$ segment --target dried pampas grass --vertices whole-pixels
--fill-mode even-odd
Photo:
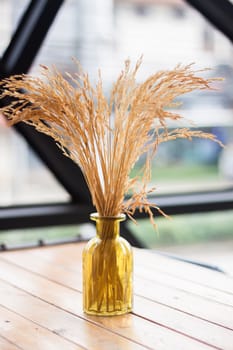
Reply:
[[[132,217],[136,209],[145,210],[153,221],[152,206],[165,215],[156,205],[151,204],[147,197],[153,189],[147,189],[147,185],[150,180],[151,160],[156,154],[158,147],[161,143],[179,138],[185,138],[190,140],[194,137],[210,139],[218,142],[214,135],[187,128],[180,128],[170,131],[167,126],[170,120],[180,121],[184,117],[166,108],[175,106],[174,99],[179,96],[197,89],[202,90],[211,89],[211,83],[214,79],[205,79],[199,76],[199,71],[194,71],[191,65],[185,66],[179,65],[172,70],[157,72],[140,84],[136,82],[136,74],[141,64],[141,58],[132,69],[130,61],[126,60],[124,69],[120,74],[113,86],[109,101],[104,96],[100,72],[96,86],[91,85],[88,75],[84,73],[77,61],[78,73],[73,75],[66,73],[65,77],[55,68],[49,69],[42,65],[40,78],[27,75],[13,76],[1,82],[2,91],[1,98],[12,97],[12,102],[1,109],[11,125],[22,121],[34,126],[37,130],[51,136],[62,150],[64,154],[73,160],[81,168],[92,196],[93,203],[101,217],[116,216],[123,212]],[[129,178],[130,173],[136,162],[142,154],[146,154],[145,166],[142,171],[141,182],[137,177]],[[130,198],[125,201],[125,195],[130,192]]]

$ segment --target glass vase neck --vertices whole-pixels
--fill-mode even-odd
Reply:
[[[96,233],[98,237],[102,240],[109,239],[113,239],[118,237],[120,233],[120,222],[121,222],[125,220],[125,214],[121,214],[117,216],[101,216],[97,213],[94,213],[89,216],[91,220],[96,222]]]

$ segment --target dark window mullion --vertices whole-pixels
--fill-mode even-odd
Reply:
[[[1,67],[3,71],[7,76],[15,74],[19,74],[26,73],[29,69],[38,52],[41,45],[56,15],[64,1],[65,0],[48,1],[50,0],[32,0],[22,16],[17,28],[10,42],[1,59]]]
[[[94,209],[90,206],[86,205],[72,204],[65,204],[51,204],[8,207],[2,207],[0,211],[0,229],[11,229],[31,227],[39,227],[55,225],[60,225],[85,222],[89,220],[89,213]],[[170,215],[196,213],[200,213],[214,211],[233,210],[233,189],[228,189],[230,190],[199,193],[189,193],[159,196],[150,197],[151,203],[156,203],[165,213]],[[144,218],[149,217],[143,212],[137,211],[134,216],[136,218]],[[157,216],[161,216],[156,209],[153,209],[154,215]]]
[[[233,4],[228,0],[186,0],[189,4],[195,8],[204,16],[218,29],[233,42]]]

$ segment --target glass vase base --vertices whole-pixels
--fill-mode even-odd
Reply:
[[[100,316],[114,316],[127,314],[131,312],[132,310],[132,308],[126,308],[128,309],[119,310],[109,311],[111,312],[107,311],[100,312],[92,310],[83,310],[85,314],[89,315]]]

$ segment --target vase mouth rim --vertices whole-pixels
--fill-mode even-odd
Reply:
[[[108,220],[117,220],[122,221],[126,219],[126,215],[123,213],[120,214],[115,216],[103,216],[98,213],[99,212],[95,212],[90,214],[90,218],[93,220],[101,219]]]

